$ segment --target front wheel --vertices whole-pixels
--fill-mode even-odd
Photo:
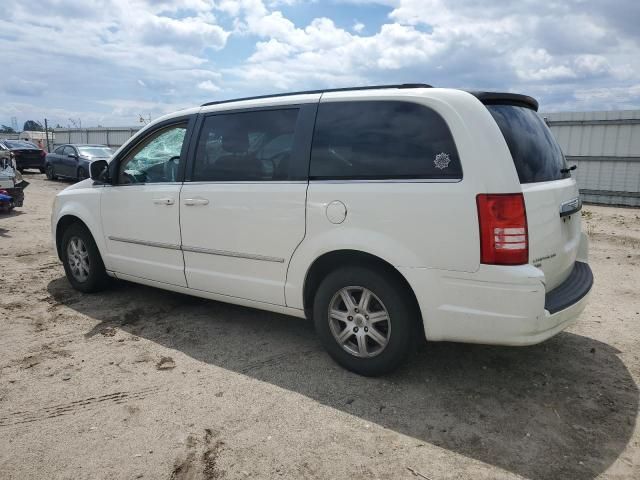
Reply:
[[[77,178],[80,182],[81,181],[85,179],[88,178],[86,171],[83,167],[79,167],[77,171]]]
[[[45,168],[41,167],[40,166],[39,171],[41,174],[45,173]]]
[[[407,288],[391,274],[383,269],[355,267],[341,268],[329,274],[321,283],[315,296],[313,313],[315,326],[322,343],[332,358],[345,368],[361,375],[376,376],[392,371],[402,364],[414,348],[417,335],[416,323],[419,319],[413,298]]]
[[[87,228],[82,225],[75,223],[68,227],[65,231],[62,237],[62,259],[66,275],[72,286],[77,290],[87,293],[96,292],[101,290],[106,286],[108,279],[102,259],[94,240]]]
[[[55,174],[55,171],[53,165],[49,164],[45,167],[45,171],[46,177],[48,180],[54,180],[57,178]]]

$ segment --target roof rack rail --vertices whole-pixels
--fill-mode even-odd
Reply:
[[[209,102],[201,105],[203,107],[233,102],[281,97],[306,94],[319,94],[331,92],[339,92],[365,90],[380,89],[389,89],[394,88],[398,89],[421,88],[433,88],[432,85],[419,83],[407,83],[405,84],[379,85],[352,87],[348,87],[329,89],[312,90],[291,92],[247,97],[232,99]]]

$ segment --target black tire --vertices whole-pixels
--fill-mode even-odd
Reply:
[[[79,167],[77,171],[77,180],[80,181],[84,180],[84,179],[88,178],[87,174],[84,168],[83,167]]]
[[[44,174],[45,173],[45,169],[44,167],[40,167],[39,170],[41,174]]]
[[[315,326],[321,342],[332,358],[344,368],[364,376],[378,376],[392,371],[404,363],[415,348],[418,332],[419,315],[412,296],[405,286],[394,278],[393,274],[382,268],[370,268],[355,266],[347,266],[334,271],[327,275],[321,283],[314,298],[313,315]],[[381,352],[371,357],[359,357],[345,350],[332,333],[329,318],[329,311],[332,302],[341,289],[352,286],[364,287],[373,293],[381,302],[388,313],[389,325],[388,342]]]
[[[55,176],[55,171],[53,165],[49,164],[47,166],[46,164],[45,170],[46,178],[49,180],[56,180],[57,178],[56,174]]]
[[[61,256],[67,278],[73,287],[77,290],[87,293],[97,292],[104,289],[108,284],[109,278],[107,274],[99,251],[91,234],[85,226],[78,223],[72,223],[64,232],[62,236],[61,247]],[[74,274],[68,254],[69,245],[71,241],[77,239],[81,240],[84,245],[88,261],[88,273],[85,279],[80,279]]]

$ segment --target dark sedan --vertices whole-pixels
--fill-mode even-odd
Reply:
[[[89,167],[92,161],[97,160],[108,160],[114,152],[108,146],[102,145],[78,144],[66,144],[56,148],[53,152],[46,155],[45,166],[45,172],[48,179],[53,180],[59,177],[81,180],[89,177]]]
[[[20,172],[31,168],[40,170],[41,174],[45,172],[44,162],[45,160],[46,152],[32,143],[21,140],[2,140],[0,142],[4,147],[10,151],[10,154],[15,160],[17,168]]]

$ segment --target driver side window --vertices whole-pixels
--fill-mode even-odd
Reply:
[[[131,152],[127,156],[120,164],[118,178],[118,184],[154,183],[171,182],[177,181],[177,175],[181,152],[187,129],[187,124],[180,124],[171,126],[161,130],[146,139]]]

